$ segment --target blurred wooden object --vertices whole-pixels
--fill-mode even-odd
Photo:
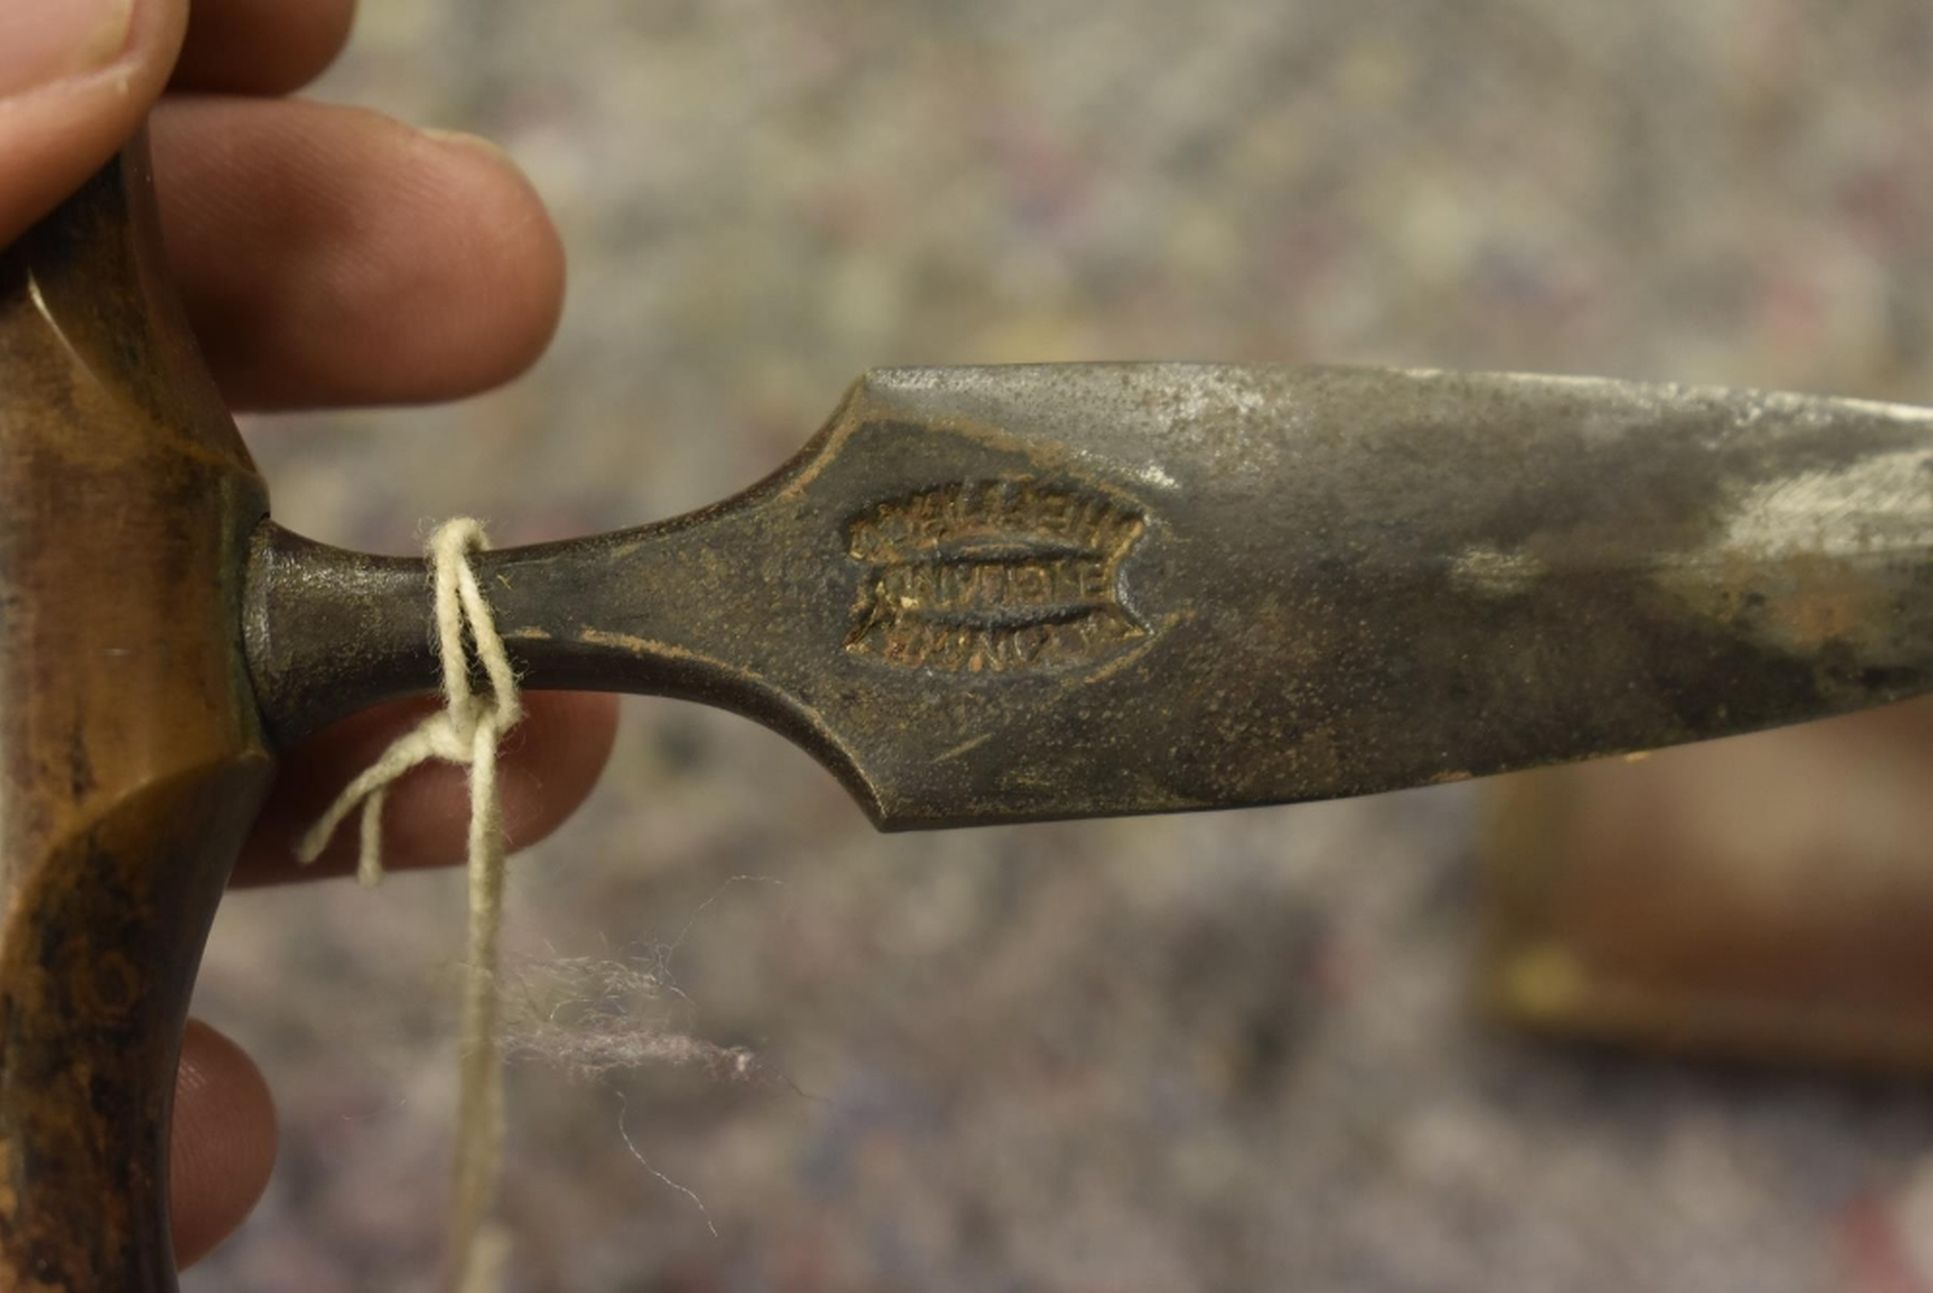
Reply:
[[[1933,702],[1915,701],[1874,712],[1626,760],[1612,760],[1523,774],[1493,784],[1485,833],[1490,885],[1490,923],[1481,979],[1485,1002],[1505,1019],[1539,1031],[1675,1050],[1864,1067],[1933,1069]]]
[[[207,927],[271,769],[236,631],[246,538],[266,510],[266,497],[165,280],[145,143],[138,140],[43,225],[0,253],[0,706],[0,1275],[0,1289],[56,1293],[158,1293],[175,1288],[166,1205],[167,1138],[180,1036]]]

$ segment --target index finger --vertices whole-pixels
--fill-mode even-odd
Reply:
[[[296,865],[294,843],[349,781],[375,761],[397,736],[414,725],[435,703],[425,700],[387,705],[335,724],[289,753],[234,871],[234,883],[247,886],[349,874],[356,866],[357,831],[352,823],[340,831],[313,868]],[[559,826],[589,794],[604,766],[615,736],[616,704],[612,696],[546,691],[525,695],[526,718],[505,739],[499,771],[505,826],[513,850],[537,841]],[[383,816],[385,864],[393,870],[452,864],[464,859],[468,835],[469,801],[465,770],[448,764],[430,762],[396,783]]]

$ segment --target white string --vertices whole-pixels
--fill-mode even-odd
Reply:
[[[421,763],[437,759],[469,768],[468,893],[468,965],[464,988],[461,1065],[450,1243],[451,1288],[480,1293],[496,1287],[501,1241],[486,1229],[500,1171],[503,1135],[501,1066],[499,1062],[497,965],[506,849],[496,771],[500,739],[522,716],[516,679],[468,555],[490,546],[479,521],[458,517],[439,526],[427,544],[445,706],[394,741],[375,762],[354,779],[296,845],[297,856],[304,865],[317,859],[348,815],[361,807],[358,880],[370,886],[382,879],[382,812],[391,786]],[[481,695],[471,685],[471,658],[482,668],[489,690]]]

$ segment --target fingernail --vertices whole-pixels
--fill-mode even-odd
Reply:
[[[485,154],[496,160],[503,161],[508,160],[508,155],[498,144],[482,136],[470,133],[436,128],[424,128],[421,133],[441,145]]]
[[[0,0],[0,97],[27,92],[71,76],[91,72],[109,64],[126,49],[132,25],[134,0]]]

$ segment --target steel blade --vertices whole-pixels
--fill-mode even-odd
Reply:
[[[795,463],[743,496],[681,520],[592,540],[489,554],[498,617],[534,685],[619,688],[690,696],[746,712],[794,736],[838,772],[881,825],[899,827],[1224,807],[1357,794],[1718,736],[1870,706],[1933,689],[1933,413],[1873,402],[1545,377],[1401,371],[1135,364],[891,370],[869,374]],[[250,638],[268,709],[293,731],[328,709],[328,625],[353,606],[375,642],[355,668],[394,655],[394,677],[426,680],[420,566],[340,555],[281,535],[266,545]]]

